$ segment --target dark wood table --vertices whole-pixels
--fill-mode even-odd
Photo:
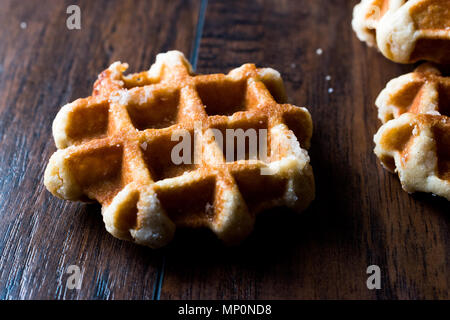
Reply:
[[[318,299],[378,299],[449,298],[450,229],[448,201],[428,195],[409,195],[403,191],[397,178],[382,169],[373,152],[373,136],[379,126],[374,100],[387,81],[412,70],[415,66],[392,63],[356,39],[351,27],[352,8],[357,1],[338,0],[246,1],[146,1],[78,1],[81,11],[81,30],[66,29],[67,8],[73,1],[0,0],[0,299]],[[258,217],[255,232],[241,246],[225,248],[208,232],[180,231],[171,245],[164,249],[153,250],[115,239],[106,232],[98,206],[58,200],[43,187],[43,173],[49,157],[55,150],[51,132],[52,121],[61,106],[80,97],[89,96],[98,73],[117,60],[128,62],[132,72],[148,69],[157,54],[171,49],[182,50],[200,73],[226,72],[246,62],[276,68],[283,75],[292,104],[309,107],[314,123],[314,135],[310,152],[317,186],[317,197],[309,209],[300,217],[287,210],[272,210]],[[72,290],[67,287],[68,265],[79,265],[83,274],[81,290]],[[366,268],[374,264],[381,268],[381,290],[368,290]]]

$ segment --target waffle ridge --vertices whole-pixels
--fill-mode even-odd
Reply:
[[[386,87],[380,94],[376,102],[379,112],[379,117],[383,124],[374,137],[376,154],[385,168],[393,172],[397,172],[404,189],[409,192],[429,192],[443,197],[450,201],[450,121],[449,117],[450,105],[450,78],[441,75],[440,71],[433,65],[428,62],[416,68],[414,72],[399,77],[389,82]]]
[[[424,60],[440,63],[450,63],[450,0],[363,0],[354,7],[352,26],[359,39],[371,46],[378,48],[386,58],[400,63],[411,63]]]
[[[209,228],[227,244],[238,243],[250,234],[257,213],[271,207],[285,205],[299,212],[305,209],[314,198],[314,178],[307,151],[312,133],[312,121],[307,109],[284,103],[286,99],[282,79],[277,71],[269,68],[258,69],[252,64],[246,64],[226,74],[194,75],[191,66],[182,53],[174,50],[158,55],[155,63],[148,71],[127,75],[122,74],[129,65],[116,62],[100,74],[90,97],[77,100],[61,108],[53,123],[53,133],[57,150],[50,159],[45,172],[44,183],[51,193],[63,199],[78,201],[96,200],[102,204],[102,213],[107,231],[118,238],[155,248],[165,246],[173,237],[176,227]],[[228,161],[212,134],[213,129],[222,131],[236,128],[266,129],[268,137],[268,159],[235,159]],[[173,135],[183,136],[187,131],[195,139],[201,155],[198,162],[175,164],[171,161],[171,153],[178,142],[173,140]],[[263,168],[268,174],[260,174]]]

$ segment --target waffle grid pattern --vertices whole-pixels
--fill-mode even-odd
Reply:
[[[363,0],[354,8],[352,26],[359,39],[371,46],[377,47],[387,58],[400,63],[412,63],[421,60],[425,60],[440,63],[449,63],[450,41],[450,0]]]
[[[193,75],[190,65],[181,53],[172,51],[159,56],[149,71],[123,76],[127,64],[115,63],[102,73],[94,86],[93,95],[64,106],[55,118],[53,129],[56,144],[59,149],[51,158],[45,174],[45,184],[52,193],[64,199],[77,200],[95,199],[102,204],[102,212],[107,230],[116,237],[132,241],[155,248],[167,244],[172,238],[176,227],[209,227],[226,243],[238,243],[252,231],[256,213],[273,206],[286,205],[298,211],[305,209],[314,197],[314,180],[307,152],[303,148],[309,147],[312,130],[311,117],[306,109],[286,104],[283,84],[278,72],[270,68],[258,69],[250,63],[233,70],[229,74]],[[236,159],[228,162],[213,134],[213,129],[224,133],[226,129],[266,129],[268,133],[267,159]],[[195,142],[190,163],[174,164],[171,157],[174,146],[180,142],[172,137],[186,137],[187,133]],[[199,156],[200,161],[194,162],[194,155]],[[261,174],[261,169],[266,170],[266,174]]]
[[[400,77],[391,81],[378,97],[376,103],[379,109],[379,117],[384,124],[379,130],[374,139],[376,144],[375,152],[384,166],[389,170],[398,172],[403,188],[409,192],[429,192],[450,199],[450,78],[442,76],[438,69],[430,64],[423,64],[412,73]]]

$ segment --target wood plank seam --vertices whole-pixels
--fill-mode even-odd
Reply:
[[[204,26],[206,11],[208,0],[201,0],[201,4],[199,10],[195,36],[193,45],[189,60],[191,64],[194,71],[197,69],[198,54],[201,40]],[[160,300],[160,296],[164,279],[164,275],[166,262],[166,252],[164,252],[162,258],[162,262],[158,269],[153,296],[151,300]]]

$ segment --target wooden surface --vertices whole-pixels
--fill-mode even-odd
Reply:
[[[357,1],[338,0],[246,1],[186,1],[78,1],[82,14],[82,30],[70,32],[65,26],[69,1],[1,0],[0,13],[0,299],[195,299],[199,298],[220,299],[374,299],[449,298],[450,231],[447,201],[427,195],[409,195],[402,191],[398,179],[382,169],[373,153],[372,137],[380,125],[373,105],[376,97],[387,81],[412,70],[413,66],[393,64],[355,38],[350,25],[352,8]],[[171,49],[181,50],[190,58],[200,73],[223,72],[247,62],[275,68],[282,73],[292,104],[309,107],[314,123],[314,135],[310,152],[317,186],[317,198],[303,215],[297,216],[287,210],[276,209],[259,216],[253,235],[239,247],[225,248],[208,232],[180,231],[170,246],[161,250],[152,250],[115,239],[105,231],[99,205],[86,205],[59,200],[49,194],[43,186],[43,174],[48,158],[56,150],[51,135],[51,124],[60,106],[77,98],[88,96],[98,73],[115,60],[129,62],[131,72],[146,69],[154,60],[156,54]],[[369,291],[366,286],[366,267],[373,264],[380,266],[382,274],[382,290]],[[70,291],[66,285],[68,265],[78,265],[83,271],[82,289]],[[324,51],[321,56],[315,52],[319,47]]]

